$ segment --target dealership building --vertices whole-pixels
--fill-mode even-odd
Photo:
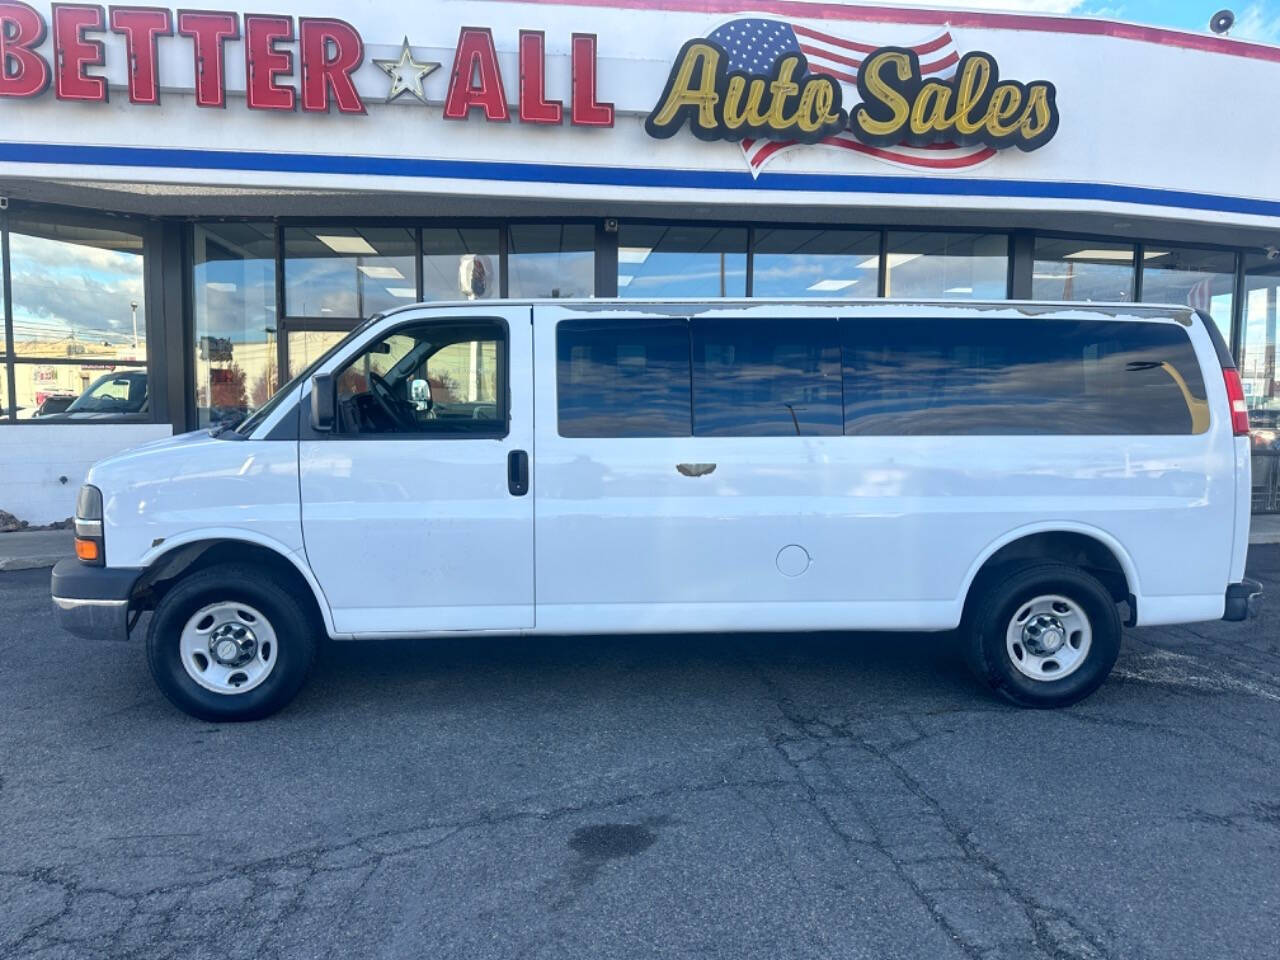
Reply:
[[[1280,81],[1280,47],[1096,19],[783,0],[542,0],[270,4],[271,11],[0,2],[0,239],[4,333],[0,348],[0,508],[36,524],[66,517],[88,465],[114,451],[251,412],[365,316],[417,301],[587,297],[935,298],[1153,302],[1196,305],[1214,318],[1238,359],[1254,419],[1254,510],[1280,510],[1280,390],[1275,367],[1280,260],[1280,127],[1273,103]]]

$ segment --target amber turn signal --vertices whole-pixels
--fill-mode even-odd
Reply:
[[[101,555],[99,542],[93,539],[79,538],[75,538],[75,549],[77,558],[84,562],[96,562],[101,559]]]

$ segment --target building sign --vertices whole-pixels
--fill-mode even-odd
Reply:
[[[161,76],[159,44],[188,43],[193,94],[197,107],[226,108],[230,56],[244,56],[245,105],[254,110],[366,114],[365,100],[354,77],[365,61],[364,39],[353,25],[337,18],[256,14],[209,10],[170,10],[166,8],[54,4],[48,20],[28,3],[0,1],[0,98],[35,98],[51,90],[58,101],[107,102],[108,80],[97,71],[108,66],[106,38],[122,39],[129,100],[133,104],[159,105],[162,87],[174,88],[173,78]],[[614,123],[614,106],[597,98],[597,42],[594,34],[571,35],[572,80],[569,104],[547,96],[545,38],[542,31],[523,30],[519,32],[519,119],[524,123],[609,127]],[[497,122],[509,121],[508,98],[491,29],[464,26],[459,32],[442,116],[461,121],[475,114]],[[407,93],[426,103],[421,82],[442,64],[416,61],[406,36],[398,58],[373,60],[388,79],[387,103]]]
[[[407,35],[397,47],[378,47],[370,58],[360,30],[340,18],[198,9],[54,3],[45,14],[26,2],[0,0],[0,100],[43,97],[86,104],[105,103],[111,90],[126,90],[131,104],[158,106],[163,91],[182,91],[200,108],[226,109],[233,94],[248,110],[364,116],[371,104],[438,104],[443,119],[556,126],[613,127],[616,106],[599,98],[597,37],[588,33],[571,33],[566,52],[549,57],[543,30],[510,30],[515,51],[500,54],[490,27],[461,26],[454,47],[415,48]],[[1060,122],[1053,83],[1004,79],[995,55],[959,49],[948,28],[911,46],[864,43],[832,32],[834,20],[819,23],[822,29],[772,17],[738,15],[683,45],[668,71],[665,51],[655,57],[612,60],[610,79],[623,104],[652,138],[669,139],[685,128],[702,141],[734,141],[753,176],[788,149],[819,145],[910,168],[944,172],[973,168],[1009,148],[1030,153],[1052,140]]]
[[[646,120],[646,131],[655,138],[669,138],[686,125],[698,139],[738,141],[753,172],[786,147],[821,143],[912,166],[951,169],[977,165],[1006,147],[1035,151],[1054,137],[1059,121],[1054,85],[1046,81],[1022,82],[1001,79],[995,57],[979,51],[960,54],[948,30],[916,46],[872,46],[780,20],[744,17],[722,25],[705,37],[686,42],[673,64],[663,93]],[[858,103],[850,110],[844,105],[855,96]]]

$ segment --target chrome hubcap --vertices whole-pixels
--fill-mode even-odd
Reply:
[[[179,642],[182,664],[188,675],[200,686],[215,693],[230,695],[246,693],[260,685],[273,671],[276,660],[276,637],[267,617],[251,606],[233,602],[220,602],[205,606],[191,616],[184,627]]]
[[[1041,595],[1019,606],[1009,623],[1006,633],[1006,647],[1008,655],[1015,668],[1025,676],[1038,681],[1056,681],[1071,675],[1085,662],[1091,646],[1092,634],[1090,621],[1082,608],[1075,601],[1060,595]]]

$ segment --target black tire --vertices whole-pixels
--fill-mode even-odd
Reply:
[[[1050,708],[1069,706],[1089,696],[1106,680],[1118,657],[1122,627],[1117,605],[1104,585],[1089,573],[1071,565],[1054,562],[1040,562],[997,570],[976,583],[962,629],[966,658],[977,677],[1002,696],[1021,707]],[[1006,644],[1006,632],[1020,607],[1037,597],[1050,594],[1059,595],[1077,604],[1088,618],[1092,641],[1082,663],[1073,672],[1059,680],[1041,680],[1028,677],[1016,667]]]
[[[148,664],[157,685],[174,705],[191,716],[213,722],[258,720],[285,708],[300,690],[315,659],[317,626],[314,619],[283,585],[273,582],[271,571],[261,567],[243,564],[219,564],[191,574],[169,589],[158,603],[150,622],[146,640]],[[181,660],[180,637],[189,619],[204,606],[225,601],[250,605],[266,617],[275,635],[274,666],[261,684],[243,693],[219,693],[201,686],[189,675]]]

